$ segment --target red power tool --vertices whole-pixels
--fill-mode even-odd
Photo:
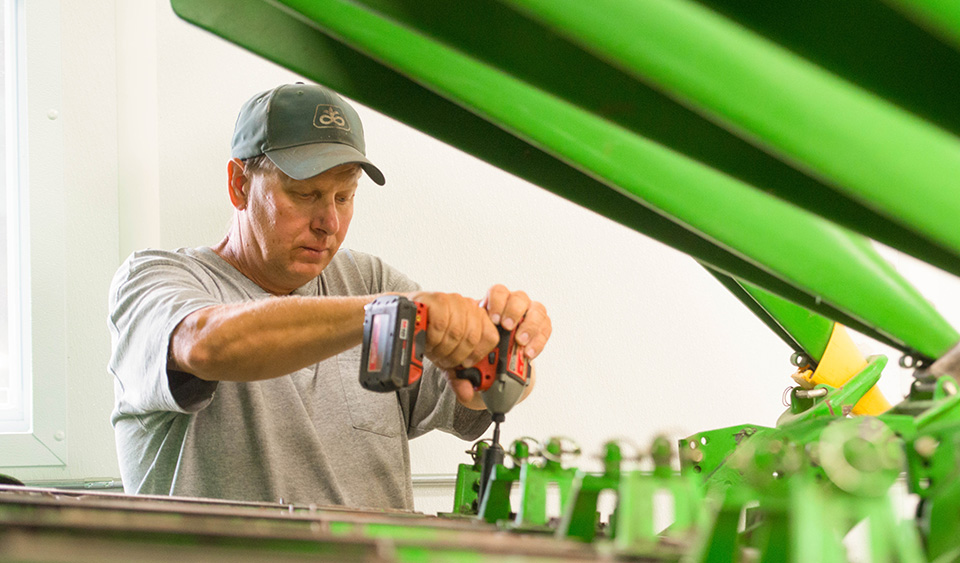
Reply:
[[[383,296],[376,299],[365,307],[364,331],[361,360],[360,383],[366,389],[381,392],[391,392],[416,383],[422,375],[428,313],[426,306],[401,296]],[[473,367],[456,370],[456,377],[470,381],[481,394],[488,409],[494,416],[495,421],[515,405],[527,384],[528,363],[521,347],[515,341],[514,332],[498,327],[500,338],[497,348]]]
[[[395,391],[416,383],[422,375],[428,313],[425,305],[400,296],[384,296],[376,299],[365,307],[364,331],[361,360],[360,383],[366,389],[382,392]],[[504,451],[499,442],[500,425],[505,419],[505,415],[518,401],[528,383],[529,366],[522,347],[515,342],[515,333],[498,326],[500,337],[498,346],[485,358],[472,367],[456,370],[456,377],[469,380],[481,395],[494,423],[493,443],[484,451],[479,498],[483,498],[487,485],[495,467],[504,462]]]

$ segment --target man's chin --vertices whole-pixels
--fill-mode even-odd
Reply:
[[[293,264],[291,271],[293,274],[306,280],[312,279],[320,275],[329,263],[331,261],[325,257],[323,260],[301,260]]]

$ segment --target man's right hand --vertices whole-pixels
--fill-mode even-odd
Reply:
[[[492,351],[499,342],[499,332],[489,316],[486,309],[481,307],[477,301],[457,294],[428,292],[421,291],[405,295],[410,299],[425,304],[429,312],[425,354],[434,364],[443,369],[452,370],[462,367],[471,367]]]

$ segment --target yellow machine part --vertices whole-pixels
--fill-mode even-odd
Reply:
[[[809,389],[819,384],[824,384],[837,388],[842,387],[847,381],[866,367],[868,362],[853,341],[844,326],[835,323],[831,336],[818,367],[814,371],[801,369],[792,377],[802,388]],[[879,415],[891,408],[891,404],[885,398],[880,390],[875,385],[853,406],[852,415]]]

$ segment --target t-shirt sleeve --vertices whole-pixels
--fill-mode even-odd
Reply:
[[[110,370],[116,381],[118,412],[136,415],[159,411],[188,413],[199,411],[210,403],[218,383],[202,380],[192,375],[167,369],[169,342],[173,331],[185,317],[198,310],[221,302],[216,287],[198,264],[182,254],[158,251],[136,252],[120,267],[111,284],[109,300],[112,347]]]

